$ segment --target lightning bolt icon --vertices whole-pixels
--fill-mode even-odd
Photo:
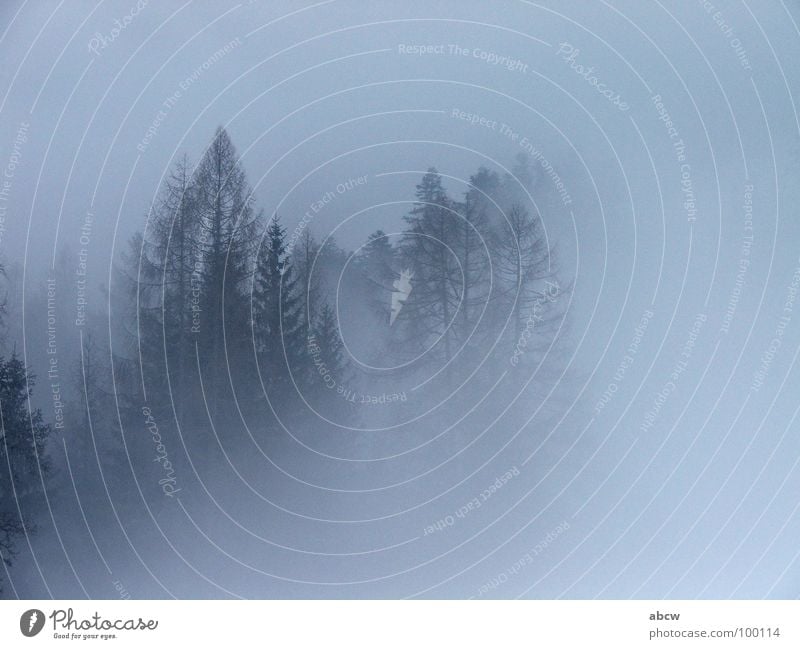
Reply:
[[[29,631],[31,631],[36,623],[38,619],[38,616],[36,612],[34,612],[36,611],[32,612],[29,621]]]
[[[400,274],[400,278],[393,282],[394,291],[392,293],[392,301],[390,321],[390,326],[392,325],[399,314],[405,302],[408,298],[412,290],[411,280],[413,277],[413,272],[410,270],[403,270]]]

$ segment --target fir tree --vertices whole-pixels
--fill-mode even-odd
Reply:
[[[186,389],[188,372],[194,367],[195,352],[191,335],[193,324],[199,320],[202,256],[199,240],[200,228],[200,216],[197,204],[197,185],[192,179],[186,157],[175,166],[164,186],[151,215],[148,255],[154,268],[159,292],[161,312],[160,317],[163,338],[164,376],[172,379],[169,388],[179,416],[188,395]]]
[[[306,343],[303,337],[302,306],[293,267],[286,249],[286,232],[276,214],[267,229],[265,244],[260,254],[256,268],[253,295],[253,327],[259,361],[268,391],[283,395],[287,394],[292,382],[291,372],[295,380],[303,380],[309,368],[304,364]]]
[[[200,281],[201,322],[192,329],[203,353],[201,368],[207,399],[213,415],[230,394],[228,377],[231,368],[241,366],[249,347],[247,343],[250,333],[247,326],[249,309],[246,288],[251,273],[251,256],[254,250],[258,218],[252,207],[253,197],[234,147],[226,131],[220,127],[204,156],[195,175],[196,191],[196,207],[199,219],[198,237],[200,262],[196,262]]]
[[[0,358],[0,468],[0,554],[8,565],[15,552],[15,540],[19,535],[33,531],[33,526],[21,519],[20,513],[28,509],[23,505],[30,497],[41,492],[46,478],[50,472],[50,462],[45,453],[45,445],[51,430],[38,409],[31,409],[30,400],[35,378],[14,353],[9,359]]]
[[[342,342],[335,312],[326,302],[321,310],[314,332],[317,344],[320,348],[320,358],[339,383],[346,381],[347,365],[344,356],[344,346]]]
[[[346,388],[352,379],[349,365],[346,359],[336,314],[329,304],[325,303],[321,309],[313,331],[308,341],[308,349],[314,369],[313,380],[311,384],[313,399],[323,410],[322,415],[342,424],[352,413],[352,407],[343,394],[339,392],[339,388]]]
[[[438,341],[429,357],[437,357],[443,362],[448,362],[456,350],[452,320],[455,316],[462,298],[463,287],[458,261],[453,252],[457,247],[459,234],[458,217],[453,201],[447,195],[441,183],[441,179],[435,168],[430,168],[416,188],[416,201],[410,213],[405,219],[409,226],[401,241],[401,257],[404,268],[413,271],[413,287],[400,314],[401,329],[405,332],[398,340],[400,347],[415,354],[434,341]]]

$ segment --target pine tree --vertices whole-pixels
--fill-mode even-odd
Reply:
[[[341,340],[336,314],[329,304],[325,303],[322,308],[316,324],[314,334],[320,350],[320,357],[339,383],[344,382],[346,378],[347,366],[344,356],[344,346]]]
[[[252,207],[253,197],[234,147],[226,131],[220,128],[204,156],[195,175],[196,189],[196,207],[199,218],[198,241],[201,261],[196,268],[200,278],[201,322],[192,329],[203,353],[201,368],[206,395],[213,414],[218,411],[226,396],[231,397],[228,378],[232,368],[243,366],[249,349],[249,304],[246,288],[251,275],[251,256],[255,247],[258,218]]]
[[[311,391],[314,401],[322,410],[322,415],[339,423],[346,421],[353,413],[353,408],[340,389],[348,388],[353,377],[346,358],[335,311],[326,302],[322,307],[309,340],[308,350],[314,374],[311,384]]]
[[[195,354],[191,333],[193,324],[198,318],[200,290],[201,249],[199,243],[200,220],[197,205],[197,185],[193,181],[185,155],[183,160],[176,164],[163,188],[151,215],[148,255],[156,273],[159,290],[164,343],[165,378],[171,378],[170,391],[179,417],[184,402],[189,398],[186,389],[187,375],[193,367]]]
[[[45,422],[39,409],[32,409],[30,402],[35,377],[28,372],[21,360],[14,353],[9,359],[0,358],[0,468],[0,551],[3,561],[9,564],[15,552],[15,540],[20,535],[31,531],[33,527],[20,518],[20,510],[25,511],[24,502],[42,491],[44,481],[50,473],[50,462],[45,453],[45,445],[52,428]]]
[[[281,226],[279,218],[276,214],[267,229],[265,245],[259,255],[255,273],[253,293],[253,327],[259,361],[270,397],[289,394],[293,379],[303,381],[308,371],[303,333],[301,297],[298,293],[298,284],[291,261],[286,251],[286,230]]]
[[[430,355],[446,363],[451,359],[456,350],[452,320],[455,316],[462,298],[463,287],[457,258],[453,254],[459,238],[458,216],[453,202],[445,192],[436,168],[430,168],[416,188],[416,201],[410,213],[405,219],[409,226],[402,238],[400,253],[404,269],[412,269],[413,284],[399,317],[404,334],[399,339],[400,347],[415,354],[434,341],[438,341]]]

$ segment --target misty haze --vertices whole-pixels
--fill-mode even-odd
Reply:
[[[8,0],[0,5],[0,264],[0,595],[8,599],[370,598],[537,599],[796,598],[800,592],[799,450],[800,234],[798,221],[800,4],[692,0],[359,2],[351,0],[208,3],[126,0],[69,2]]]

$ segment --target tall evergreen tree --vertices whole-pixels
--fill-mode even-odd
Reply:
[[[344,353],[344,346],[342,342],[335,312],[326,302],[321,309],[313,331],[309,339],[308,349],[314,369],[312,386],[316,402],[323,404],[328,411],[332,410],[339,418],[344,413],[348,412],[347,402],[336,390],[341,386],[347,386],[351,379],[348,365]]]
[[[43,483],[50,471],[51,464],[45,453],[45,445],[51,430],[38,409],[32,409],[30,402],[34,379],[17,355],[13,354],[10,358],[0,358],[0,468],[0,551],[3,561],[9,564],[15,553],[17,537],[32,530],[33,526],[26,517],[30,515],[30,509],[27,504],[31,497],[41,492]]]
[[[160,297],[163,351],[165,363],[164,373],[171,378],[171,392],[179,417],[183,403],[187,400],[187,376],[193,368],[195,353],[191,334],[193,323],[199,318],[202,258],[199,240],[200,228],[200,216],[197,204],[197,186],[192,177],[186,156],[176,165],[164,185],[151,215],[148,256],[156,271]]]
[[[199,218],[198,241],[201,261],[197,268],[201,284],[201,322],[194,329],[203,354],[202,362],[203,380],[209,405],[215,413],[230,394],[228,379],[228,371],[246,358],[248,336],[249,306],[246,289],[250,277],[258,220],[252,205],[253,197],[234,147],[226,131],[220,127],[204,156],[195,175],[196,189],[196,207]]]
[[[253,325],[257,353],[265,382],[271,398],[290,393],[292,375],[295,381],[303,381],[308,374],[308,364],[304,362],[306,358],[306,341],[303,336],[302,299],[291,261],[286,249],[286,230],[280,223],[279,217],[275,215],[267,228],[265,242],[259,255],[255,273],[253,293]]]
[[[347,366],[344,356],[344,347],[342,342],[335,312],[326,302],[321,310],[315,329],[315,334],[322,350],[321,356],[326,365],[336,376],[338,381],[344,381]]]
[[[440,176],[435,168],[430,168],[416,188],[416,201],[409,215],[405,217],[408,227],[401,242],[402,266],[413,271],[411,289],[406,297],[399,321],[404,332],[399,341],[402,348],[415,354],[433,342],[437,341],[430,354],[447,363],[456,351],[455,333],[451,325],[462,299],[463,290],[461,272],[454,251],[457,247],[459,237],[458,216],[456,207],[443,188]]]

